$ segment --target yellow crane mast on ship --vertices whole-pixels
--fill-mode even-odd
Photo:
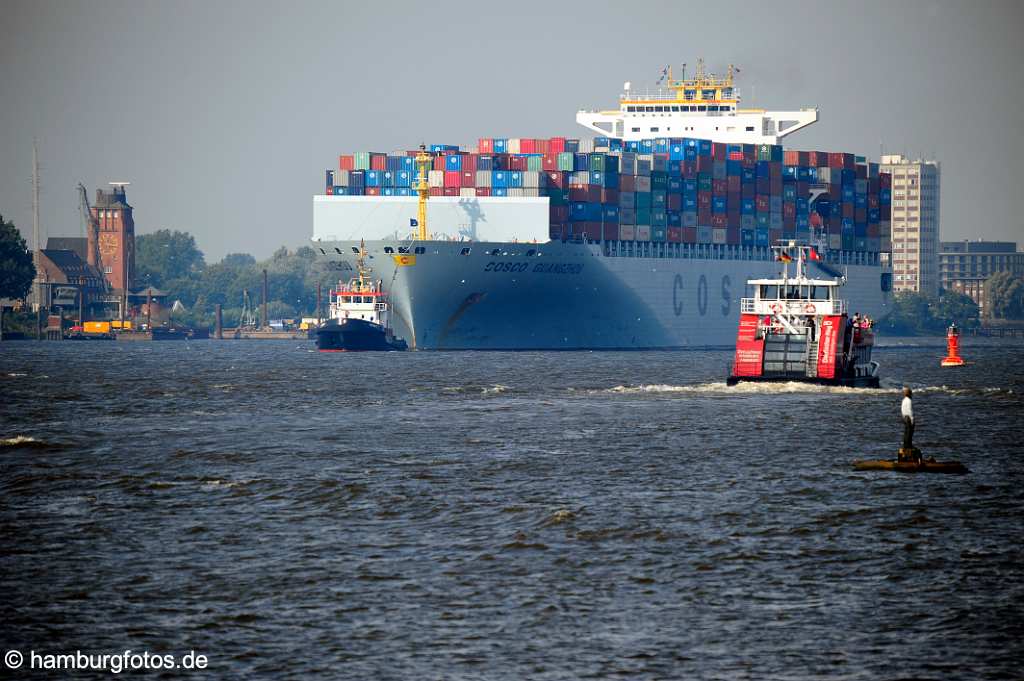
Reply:
[[[427,202],[429,195],[429,185],[427,179],[429,171],[431,167],[433,158],[426,150],[425,145],[420,145],[420,150],[415,159],[419,172],[419,177],[416,189],[419,197],[418,206],[418,240],[424,241],[428,239],[427,226]]]

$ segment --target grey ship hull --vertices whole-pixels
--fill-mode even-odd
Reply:
[[[393,305],[395,334],[408,340],[411,349],[458,350],[569,350],[590,349],[623,350],[734,347],[739,316],[739,305],[747,279],[778,275],[779,264],[769,259],[720,259],[709,257],[635,257],[606,254],[601,245],[553,242],[541,244],[440,241],[404,242],[366,241],[373,277],[381,279]],[[876,265],[851,264],[838,266],[846,271],[848,280],[842,292],[852,308],[877,318],[884,314],[890,297],[881,287],[882,268]],[[341,280],[351,276],[359,241],[313,241],[317,254]],[[401,244],[425,250],[415,256],[415,264],[400,266],[386,248],[396,251]]]

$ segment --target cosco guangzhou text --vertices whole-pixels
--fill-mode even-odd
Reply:
[[[484,268],[483,272],[518,273],[523,273],[529,271],[536,273],[561,274],[569,274],[576,275],[580,274],[583,268],[583,264],[538,263],[531,268],[530,263],[524,262],[502,262],[490,261]]]

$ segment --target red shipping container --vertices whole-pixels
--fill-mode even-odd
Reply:
[[[444,189],[441,187],[429,187],[429,196],[444,196]]]
[[[562,224],[549,224],[549,238],[553,241],[564,241],[568,236],[566,226],[563,222]]]
[[[604,204],[615,205],[617,206],[619,202],[619,190],[614,188],[602,188],[601,191],[600,202]]]
[[[552,154],[557,154],[565,151],[566,142],[566,138],[562,137],[553,137],[548,142],[548,146],[547,153]]]
[[[386,171],[387,167],[387,158],[386,154],[380,154],[370,153],[370,169],[377,170]]]
[[[728,214],[727,212],[728,224],[731,227],[741,227],[741,214],[738,208],[734,210],[730,207]]]
[[[756,185],[752,183],[749,183],[741,185],[741,195],[743,199],[751,199],[755,198],[756,192]]]
[[[712,227],[717,228],[728,228],[728,215],[720,213],[716,213],[711,215],[711,223]]]
[[[855,171],[855,179],[867,179],[867,166],[862,164],[857,164]]]
[[[723,143],[712,143],[712,160],[723,161],[727,160],[727,145]]]
[[[432,169],[444,171],[446,167],[446,162],[445,157],[441,155],[434,156]]]
[[[692,160],[684,160],[681,164],[681,174],[684,179],[697,179],[697,163]]]
[[[828,154],[828,167],[834,169],[843,169],[843,154],[841,153],[833,152]]]
[[[867,238],[880,238],[880,228],[878,223],[868,223],[867,228]]]
[[[365,195],[370,196],[379,196],[382,190],[378,187],[366,187],[365,190]]]
[[[333,186],[327,186],[326,189],[326,195],[333,195]]]
[[[681,194],[671,193],[667,195],[667,206],[668,210],[677,211],[681,211],[682,199]]]
[[[778,196],[782,194],[783,186],[783,182],[781,177],[775,178],[774,177],[769,180],[769,193],[774,196]]]
[[[580,237],[585,236],[589,239],[600,239],[602,232],[602,222],[577,222],[569,224],[571,235]]]
[[[712,179],[712,193],[716,196],[724,196],[728,191],[728,181],[724,178],[719,179]]]
[[[618,223],[604,223],[602,231],[604,241],[611,241],[618,240],[619,236],[619,227]]]
[[[461,173],[461,187],[467,188],[475,186],[476,173],[474,171],[463,170]]]
[[[757,189],[757,193],[766,195],[770,193],[771,189],[771,180],[768,178],[762,178],[758,177],[755,185]]]
[[[842,217],[847,218],[854,218],[854,203],[845,202],[840,205],[842,205]]]
[[[867,208],[855,208],[854,213],[854,218],[855,222],[860,223],[866,223],[867,219]]]
[[[731,175],[726,178],[727,186],[727,191],[730,193],[737,193],[741,191],[741,184],[742,178],[738,175]]]
[[[697,217],[698,219],[698,226],[711,227],[712,214],[710,209],[698,209]]]
[[[528,161],[526,156],[516,155],[509,158],[509,170],[528,171]]]
[[[550,222],[555,223],[565,222],[568,221],[570,211],[569,206],[557,206],[553,205],[549,207],[549,214]]]
[[[765,194],[758,194],[755,199],[756,203],[756,211],[759,212],[766,213],[770,211],[770,199],[769,195]]]
[[[484,197],[491,196],[491,188],[487,187],[476,187],[476,193],[478,197]]]
[[[891,173],[879,173],[879,188],[891,188]]]
[[[796,221],[795,216],[791,217],[787,217],[783,216],[783,226],[784,230],[788,231],[795,230],[796,225]]]
[[[682,243],[689,243],[691,244],[696,243],[697,237],[697,229],[694,227],[682,227],[681,230],[681,237]]]
[[[667,241],[674,243],[678,243],[682,241],[682,227],[667,227]]]
[[[444,171],[444,188],[457,188],[461,186],[462,181],[460,171]]]
[[[542,168],[546,171],[558,171],[557,155],[555,154],[548,153],[543,155],[542,160]]]
[[[620,190],[626,192],[631,192],[635,191],[635,176],[631,175],[620,175],[619,178]]]
[[[549,152],[549,145],[548,140],[544,139],[535,139],[535,153],[541,153],[541,154]]]
[[[808,153],[808,165],[812,167],[828,167],[828,155],[824,152],[812,151]]]
[[[340,155],[339,158],[339,170],[354,170],[354,155]]]
[[[712,199],[712,193],[707,191],[697,191],[697,199],[698,211],[705,209],[710,211]]]
[[[477,169],[477,165],[478,155],[474,154],[467,154],[463,155],[462,162],[462,171],[468,171],[475,172]]]
[[[520,138],[520,153],[525,154],[536,153],[536,140],[529,138]]]
[[[769,229],[769,240],[772,245],[782,238],[782,230],[778,229]]]
[[[782,178],[782,164],[772,161],[774,162],[769,162],[768,170],[769,168],[769,178],[773,180]]]
[[[728,153],[727,160],[738,161],[744,161],[744,156],[742,151],[734,151]]]
[[[726,243],[732,245],[736,245],[740,244],[741,236],[739,227],[730,225],[727,229],[726,236]]]
[[[744,164],[750,164],[749,166],[745,165],[745,167],[756,167],[757,159],[757,155],[756,146],[744,144],[743,158]]]
[[[709,156],[698,156],[696,160],[696,168],[698,173],[709,173],[713,172],[713,159]]]
[[[795,219],[796,211],[796,207],[795,203],[789,202],[783,202],[782,209],[782,214],[784,219],[790,218]]]
[[[800,161],[799,158],[800,152],[793,150],[785,150],[783,156],[783,162],[785,165],[794,166],[800,165]]]
[[[493,146],[493,138],[480,138],[478,141],[478,152],[481,154],[492,154],[494,149]]]
[[[561,189],[568,187],[568,173],[557,171],[550,171],[546,173],[547,183],[549,186]]]
[[[443,196],[450,197],[456,197],[460,195],[460,187],[445,187],[443,190]]]

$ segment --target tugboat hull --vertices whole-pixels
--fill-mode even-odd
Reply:
[[[316,340],[318,349],[325,352],[368,351],[402,351],[408,349],[405,340],[389,337],[386,330],[382,325],[359,319],[345,319],[341,321],[330,320],[316,331]]]
[[[880,377],[872,376],[845,377],[832,379],[801,376],[742,376],[730,375],[726,382],[728,386],[734,386],[741,382],[772,383],[787,383],[791,382],[815,385],[860,388],[880,388]]]

